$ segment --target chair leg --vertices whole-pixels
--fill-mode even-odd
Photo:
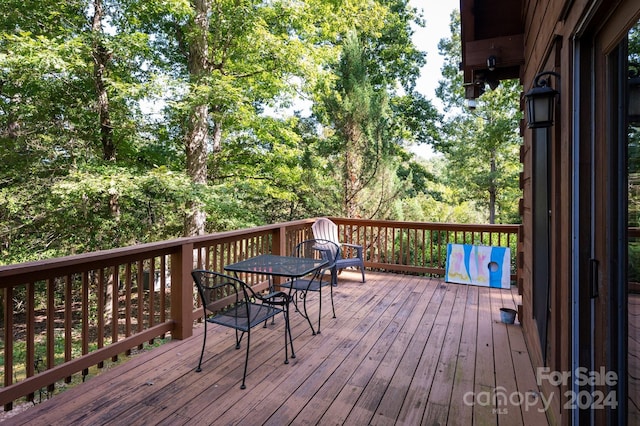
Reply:
[[[332,309],[333,314],[333,318],[336,318],[334,303],[333,296],[333,286],[330,286],[330,294]]]
[[[236,338],[236,349],[240,349],[240,344],[243,337],[244,335],[244,331],[239,337],[238,334],[239,331],[236,328],[235,332]]]
[[[284,340],[285,346],[284,344],[285,352],[285,359],[284,363],[287,364],[289,363],[288,358],[288,339],[289,325],[286,311],[284,311],[283,314],[285,318],[285,325]],[[293,345],[292,348],[293,350]]]
[[[365,277],[365,272],[364,265],[365,264],[361,263],[360,267],[362,275],[362,283],[365,283],[366,282]]]
[[[319,297],[318,306],[319,304],[318,313],[318,327],[317,334],[320,334],[321,332],[321,324],[320,326],[321,320],[322,298],[322,285],[320,285],[318,293],[319,294],[318,299]]]
[[[290,327],[289,314],[290,313],[289,309],[289,305],[287,303],[285,313],[285,325],[286,329],[285,334],[285,340],[286,338],[286,333],[288,332],[290,347],[291,345],[291,358],[296,358],[296,357],[293,344],[291,331]]]
[[[294,303],[295,311],[298,312],[299,312],[298,307],[298,290],[295,290],[293,293]]]
[[[195,371],[197,372],[201,372],[202,371],[201,366],[202,361],[206,343],[207,328],[207,324],[206,319],[205,317],[205,324],[203,336],[203,343],[200,357],[198,365]]]
[[[316,335],[316,331],[314,329],[311,321],[307,312],[306,304],[307,298],[307,293],[306,290],[302,296],[303,302],[303,306],[304,316],[307,320],[309,324],[312,331],[312,335]]]
[[[248,361],[249,357],[250,343],[250,327],[247,333],[246,351],[244,369],[242,383],[240,388],[242,389],[246,389],[245,381],[247,372]]]

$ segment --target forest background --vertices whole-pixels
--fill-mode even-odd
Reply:
[[[424,26],[424,14],[403,0],[277,0],[265,2],[238,0],[1,0],[0,18],[0,265],[27,261],[324,215],[397,220],[473,223],[518,223],[520,121],[519,100],[522,88],[514,80],[485,91],[472,111],[464,106],[460,56],[460,19],[457,10],[451,14],[451,37],[440,40],[439,49],[445,60],[436,93],[445,109],[441,112],[415,88],[426,55],[412,43],[412,25]],[[416,157],[410,147],[427,143],[438,155],[427,160]],[[310,106],[310,114],[294,110],[301,100]]]

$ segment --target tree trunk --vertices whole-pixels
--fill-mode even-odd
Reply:
[[[215,116],[218,112],[217,116],[221,115],[219,106],[212,106],[212,112],[214,115],[214,124],[212,146],[212,152],[216,153],[221,151],[222,133],[222,128],[221,119]]]
[[[92,34],[93,38],[92,53],[94,64],[94,82],[96,87],[101,139],[103,151],[103,159],[107,161],[115,161],[116,157],[116,151],[113,139],[113,130],[110,118],[109,104],[109,100],[105,82],[105,75],[108,63],[111,56],[104,45],[100,40],[102,33],[103,5],[101,0],[94,0],[94,13],[92,21]]]
[[[115,296],[116,298],[119,290],[114,288],[115,279],[114,274],[118,272],[111,272],[111,268],[108,268],[109,272],[107,276],[107,280],[105,288],[104,309],[104,313],[105,323],[109,324],[112,321],[114,313],[113,310],[113,300]]]
[[[193,115],[191,121],[190,131],[187,137],[186,145],[187,157],[187,172],[194,184],[206,184],[207,168],[206,143],[208,135],[208,127],[206,121],[206,117],[208,113],[208,107],[205,105],[200,105],[194,109]],[[185,223],[185,236],[203,235],[205,231],[206,216],[201,203],[197,200],[191,200],[188,205],[188,211]]]
[[[497,189],[495,181],[496,167],[495,152],[494,150],[491,157],[490,172],[489,195],[489,224],[495,224],[496,207]]]
[[[208,122],[209,106],[205,103],[193,107],[185,139],[187,166],[187,172],[194,184],[206,184],[207,178],[207,143],[209,135]],[[196,14],[193,24],[192,32],[194,36],[189,46],[188,70],[193,83],[197,83],[209,70],[207,57],[208,51],[208,44],[209,18],[211,5],[209,0],[195,0],[194,5]],[[206,218],[202,204],[195,199],[189,203],[187,216],[185,222],[185,236],[204,235]]]
[[[355,218],[359,217],[359,199],[358,195],[362,189],[362,182],[360,178],[360,174],[362,170],[363,155],[362,153],[364,148],[362,145],[363,133],[360,131],[359,124],[352,121],[347,123],[345,131],[346,139],[345,157],[344,196],[344,210],[347,218]]]
[[[103,153],[103,160],[112,162],[116,160],[116,149],[113,140],[113,129],[110,118],[110,110],[109,99],[106,87],[105,78],[108,63],[109,63],[111,56],[107,49],[101,41],[102,31],[102,21],[104,12],[102,0],[94,0],[94,14],[92,20],[92,55],[94,63],[94,82],[96,90],[100,130],[100,135]],[[113,299],[118,292],[114,288],[114,277],[111,273],[107,281],[106,292],[106,296],[104,302],[104,312],[107,323],[111,321],[113,314]],[[111,215],[118,221],[120,217],[120,210],[118,190],[114,187],[110,185],[109,192],[109,204]]]

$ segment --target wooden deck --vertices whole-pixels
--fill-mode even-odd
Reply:
[[[287,366],[283,362],[282,318],[266,330],[258,327],[253,334],[246,391],[240,389],[244,351],[235,351],[232,330],[216,326],[210,328],[202,373],[194,372],[202,342],[202,327],[198,327],[193,338],[172,342],[133,358],[127,362],[10,419],[11,424],[72,424],[77,425],[132,424],[217,424],[275,425],[292,424],[405,425],[460,424],[540,425],[548,423],[537,390],[535,377],[519,324],[507,325],[500,322],[499,307],[514,307],[519,299],[516,291],[451,284],[436,279],[370,272],[364,285],[358,282],[359,272],[344,271],[335,292],[337,319],[331,318],[328,294],[324,295],[322,333],[312,337],[307,323],[297,314],[291,315],[296,356]]]

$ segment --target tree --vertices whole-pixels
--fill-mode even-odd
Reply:
[[[118,9],[111,0],[96,0],[89,4],[85,1],[49,2],[7,2],[0,28],[0,235],[3,261],[8,262],[90,251],[159,238],[174,237],[172,220],[176,214],[161,209],[172,204],[172,211],[183,211],[183,190],[166,192],[159,197],[177,194],[179,198],[161,203],[149,200],[150,189],[143,182],[167,179],[167,187],[175,185],[175,176],[153,170],[147,175],[146,164],[163,165],[156,160],[172,157],[166,154],[147,157],[149,143],[141,122],[138,100],[145,96],[147,75],[143,70],[147,53],[144,49],[144,36],[139,33],[119,33],[114,28],[119,22],[113,11]],[[167,226],[161,231],[148,217],[159,218]],[[135,192],[138,197],[134,204],[127,198]],[[103,30],[105,20],[113,29]],[[132,189],[133,182],[144,186]]]
[[[383,129],[388,113],[388,105],[384,91],[375,91],[369,78],[362,46],[355,32],[351,32],[347,35],[343,48],[343,53],[336,73],[338,77],[334,88],[324,100],[324,104],[328,119],[335,131],[333,147],[341,154],[342,209],[346,217],[360,217],[361,213],[358,208],[363,203],[360,199],[362,192],[375,176],[384,153],[381,145],[382,139],[379,131]]]
[[[520,168],[518,152],[520,142],[519,129],[520,112],[518,107],[521,88],[517,81],[503,81],[495,90],[487,90],[478,100],[476,108],[472,110],[464,108],[464,96],[461,73],[458,66],[460,59],[460,23],[459,12],[455,11],[451,17],[452,38],[441,40],[439,44],[440,53],[446,58],[443,68],[444,80],[440,81],[437,94],[445,105],[447,114],[443,125],[441,141],[435,146],[437,150],[443,153],[449,164],[447,168],[448,183],[457,189],[457,199],[462,200],[473,200],[486,208],[488,223],[518,221],[517,202],[520,195],[518,181],[518,173]]]
[[[101,138],[103,150],[103,159],[109,161],[115,161],[116,155],[116,150],[113,139],[113,129],[110,116],[109,94],[107,90],[106,75],[107,69],[109,65],[111,54],[102,41],[103,31],[104,8],[102,0],[93,0],[93,7],[94,11],[91,24],[92,46],[92,56],[94,64],[94,82],[96,89]]]
[[[429,143],[435,132],[433,123],[437,114],[431,103],[413,90],[420,66],[424,64],[424,53],[416,49],[411,40],[411,22],[424,24],[405,0],[381,1],[380,26],[354,29],[341,38],[341,55],[338,62],[331,67],[332,73],[326,76],[317,92],[314,114],[326,128],[324,155],[333,154],[340,171],[342,214],[351,217],[385,217],[394,199],[403,194],[409,180],[401,181],[397,168],[407,159],[402,155],[402,146],[407,143]]]
[[[191,3],[195,13],[187,25],[187,30],[190,36],[188,43],[183,39],[178,40],[183,46],[183,50],[188,51],[187,66],[189,74],[191,87],[198,87],[213,70],[212,63],[209,59],[209,46],[210,16],[212,9],[210,0],[196,0]],[[187,173],[195,185],[205,185],[207,174],[207,146],[209,135],[209,106],[207,100],[203,99],[194,104],[188,115],[188,120],[185,133],[186,165]],[[198,200],[191,199],[188,206],[188,212],[185,223],[185,235],[200,235],[205,233],[205,213]]]
[[[183,134],[187,172],[196,186],[206,184],[208,156],[220,152],[224,138],[234,138],[236,132],[242,134],[257,130],[255,126],[260,126],[258,118],[264,105],[272,102],[295,88],[290,83],[293,76],[299,75],[306,53],[310,50],[301,41],[299,15],[306,16],[300,11],[309,7],[303,3],[218,0],[198,0],[185,7],[185,2],[175,1],[128,2],[131,14],[138,17],[139,27],[156,36],[152,47],[160,56],[168,60],[164,63],[159,62],[155,65],[173,80],[168,84],[176,89],[166,98],[174,120],[170,125],[176,127],[170,134]],[[185,234],[190,235],[205,232],[204,206],[197,200],[193,200],[186,221]]]

